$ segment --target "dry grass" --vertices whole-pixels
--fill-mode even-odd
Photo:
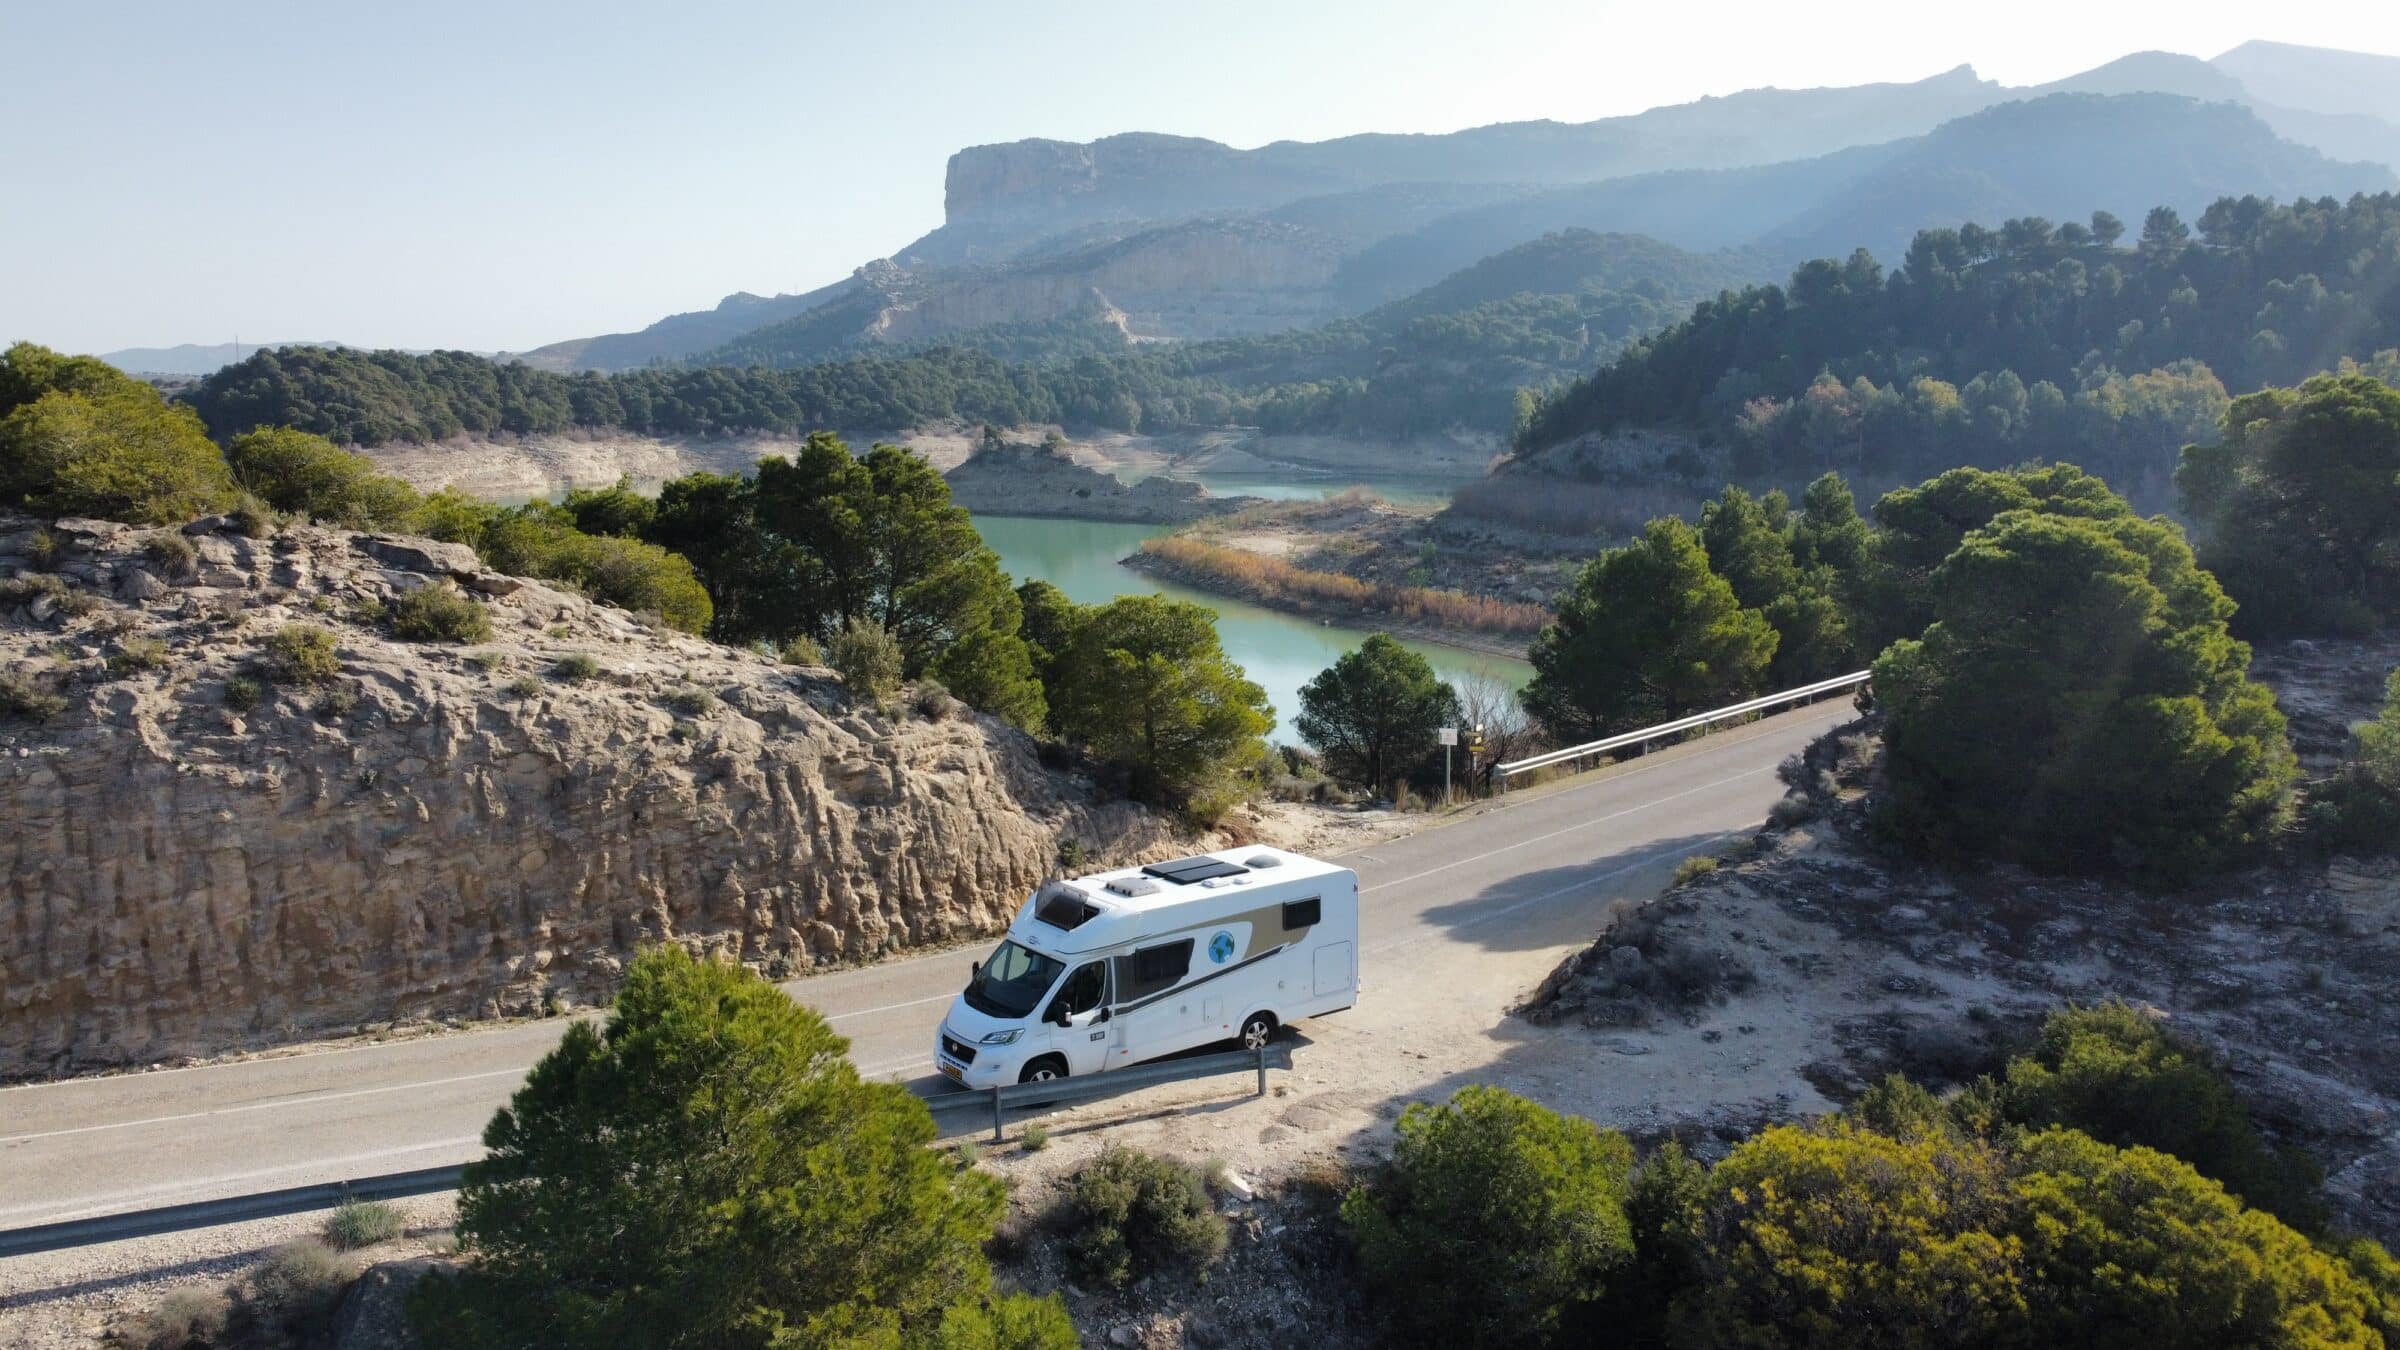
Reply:
[[[1657,487],[1599,483],[1536,473],[1499,474],[1461,487],[1452,494],[1450,514],[1546,534],[1613,539],[1634,536],[1651,518],[1679,514],[1692,508],[1691,496]]]
[[[1198,574],[1264,600],[1378,613],[1401,620],[1460,630],[1518,635],[1535,634],[1550,621],[1550,612],[1542,607],[1447,591],[1367,582],[1343,574],[1310,570],[1279,559],[1179,536],[1144,541],[1142,550],[1185,572]]]

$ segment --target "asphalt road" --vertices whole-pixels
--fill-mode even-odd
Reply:
[[[0,1229],[464,1161],[480,1153],[480,1129],[561,1033],[558,1022],[534,1023],[192,1068],[0,1089]],[[1346,855],[1362,884],[1362,1004],[1381,997],[1422,997],[1439,984],[1410,974],[1439,969],[1439,944],[1580,940],[1609,904],[1655,889],[1657,875],[1679,858],[1756,825],[1782,790],[1773,773],[1779,761],[1849,714],[1849,701],[1837,699],[1549,788],[1520,794],[1438,827]],[[784,987],[851,1038],[854,1060],[871,1076],[916,1079],[931,1069],[930,1042],[942,1012],[985,949],[980,945],[795,981]]]

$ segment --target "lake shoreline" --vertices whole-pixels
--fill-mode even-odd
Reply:
[[[1236,584],[1205,569],[1187,568],[1157,554],[1139,549],[1117,561],[1128,570],[1185,588],[1240,601],[1286,615],[1350,629],[1387,633],[1397,638],[1520,662],[1529,660],[1530,640],[1396,620],[1387,612],[1369,607],[1311,603]]]

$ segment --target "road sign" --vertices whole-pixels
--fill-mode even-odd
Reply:
[[[1458,728],[1454,726],[1446,726],[1438,729],[1437,736],[1439,744],[1445,746],[1455,746],[1458,742]]]

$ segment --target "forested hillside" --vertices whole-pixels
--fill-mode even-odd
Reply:
[[[2103,212],[2088,224],[2028,218],[1919,233],[1898,269],[1888,272],[1865,252],[1803,264],[1785,286],[1759,286],[1702,303],[1689,318],[1542,403],[1517,437],[1521,453],[1629,427],[1682,426],[1729,446],[1745,471],[1775,475],[1836,466],[1896,475],[1966,461],[2065,453],[2121,482],[2170,473],[2175,448],[2211,428],[2229,392],[2287,383],[2400,344],[2400,196],[2388,194],[2276,204],[2254,197],[2219,200],[2199,216],[2196,233],[2172,209],[2155,209],[2129,240],[2123,223]]]
[[[579,427],[663,435],[905,428],[945,419],[1127,430],[1252,425],[1273,429],[1406,435],[1463,425],[1497,434],[1509,424],[1518,389],[1558,383],[1667,324],[1745,273],[1736,259],[1688,254],[1651,241],[1577,232],[1533,241],[1408,300],[1360,318],[1293,332],[1181,344],[1133,344],[1095,308],[1050,323],[994,325],[933,345],[824,359],[826,329],[851,317],[845,300],[735,341],[692,368],[567,375],[450,352],[423,355],[301,348],[262,353],[210,376],[190,398],[217,436],[261,425],[294,425],[348,444],[440,440],[463,433],[536,434]]]

